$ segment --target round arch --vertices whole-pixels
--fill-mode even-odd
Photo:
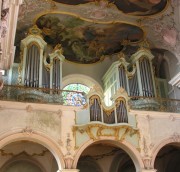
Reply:
[[[63,159],[63,155],[61,151],[58,147],[58,146],[52,139],[45,135],[41,133],[29,132],[22,132],[22,129],[19,133],[19,131],[14,132],[12,131],[5,134],[0,139],[0,149],[9,144],[13,142],[25,140],[27,141],[31,141],[39,144],[47,148],[53,155],[57,162],[59,170],[65,168],[65,163]]]
[[[165,146],[169,144],[180,144],[180,138],[179,136],[177,140],[172,139],[172,137],[170,138],[165,139],[162,141],[156,146],[154,148],[152,151],[151,168],[152,166],[154,169],[155,161],[156,157],[160,150]]]
[[[101,86],[97,81],[90,77],[85,75],[79,74],[72,74],[68,75],[62,78],[62,88],[66,87],[65,86],[69,84],[78,83],[88,86],[90,88],[91,88],[95,85],[98,86],[103,92],[103,90]]]
[[[76,153],[76,155],[74,159],[73,166],[73,168],[76,168],[77,166],[78,161],[80,157],[84,150],[90,146],[95,143],[102,143],[102,142],[106,144],[112,145],[113,146],[117,146],[117,147],[122,149],[129,155],[133,162],[135,166],[137,172],[138,171],[139,171],[144,168],[144,164],[141,158],[140,154],[135,147],[132,146],[129,142],[125,141],[119,142],[112,139],[101,139],[97,141],[90,140],[84,144],[84,145],[80,147]]]

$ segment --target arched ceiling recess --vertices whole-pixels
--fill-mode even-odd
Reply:
[[[67,60],[78,63],[85,64],[95,63],[102,60],[104,56],[112,55],[112,54],[120,52],[124,46],[124,41],[128,41],[129,44],[135,44],[143,40],[144,36],[144,31],[139,27],[135,25],[123,22],[111,22],[107,23],[101,22],[93,22],[81,19],[75,16],[67,14],[57,13],[48,13],[41,16],[37,19],[35,24],[42,30],[44,37],[45,41],[54,48],[58,44],[62,45],[64,51],[64,55]]]

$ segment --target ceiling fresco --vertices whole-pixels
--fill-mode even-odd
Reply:
[[[132,54],[131,50],[139,45],[122,46],[122,39],[129,39],[131,42],[141,40],[145,31],[145,37],[153,48],[165,49],[172,52],[180,57],[180,32],[179,25],[175,21],[173,14],[179,13],[180,4],[180,0],[53,0],[24,0],[20,8],[16,34],[16,39],[15,43],[16,49],[16,55],[15,60],[19,61],[20,41],[26,37],[30,27],[37,23],[42,30],[45,38],[48,43],[51,44],[51,50],[55,45],[57,43],[61,43],[64,49],[64,52],[66,59],[79,63],[83,63],[87,64],[99,61],[101,57],[121,51],[126,51],[130,55]],[[52,13],[62,13],[60,14],[56,14],[52,15]],[[144,10],[140,9],[141,6]],[[152,15],[154,14],[160,14],[158,15]]]
[[[77,5],[89,3],[95,2],[93,3],[98,3],[102,8],[108,4],[113,4],[122,12],[126,14],[137,16],[148,16],[153,15],[159,13],[165,9],[168,3],[168,0],[52,0],[55,2],[70,5]]]
[[[123,47],[122,42],[127,40],[131,43],[135,43],[142,40],[144,36],[144,33],[142,29],[136,26],[124,23],[114,23],[108,24],[94,23],[83,20],[73,16],[62,14],[47,14],[38,18],[36,22],[37,26],[43,31],[45,41],[54,47],[58,44],[62,45],[64,51],[64,55],[66,59],[73,62],[86,64],[93,63],[101,60],[101,58],[107,55],[111,55],[117,53],[121,51]]]

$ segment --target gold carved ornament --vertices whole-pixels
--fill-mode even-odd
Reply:
[[[88,125],[82,128],[83,127],[78,126],[74,126],[73,129],[74,136],[77,131],[81,133],[82,134],[86,132],[90,139],[95,140],[99,140],[101,136],[113,137],[116,139],[114,140],[123,141],[128,134],[129,134],[130,138],[131,137],[136,134],[138,135],[138,138],[140,138],[139,134],[139,130],[137,129],[135,129],[130,126],[109,126],[101,124],[88,124]],[[113,132],[114,133],[110,134],[103,133],[103,130],[107,130],[105,129],[113,130]],[[124,131],[121,137],[119,139],[119,134],[120,130],[121,130],[124,129]],[[98,128],[95,134],[93,134],[92,129],[94,128]]]
[[[98,95],[94,95],[90,97],[89,100],[89,104],[91,107],[94,103],[95,99],[97,100],[99,105],[101,105],[101,101],[99,96]]]

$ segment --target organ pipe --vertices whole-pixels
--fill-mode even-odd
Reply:
[[[143,96],[148,97],[153,97],[154,95],[153,83],[151,71],[150,66],[149,60],[145,58],[141,58],[139,63],[141,64],[139,65],[140,69],[141,79],[142,88]]]
[[[132,96],[139,96],[139,91],[138,82],[137,75],[137,71],[135,71],[133,75],[129,77],[128,81],[129,83],[129,89],[130,91],[129,95]]]
[[[101,106],[100,106],[98,98],[94,97],[96,98],[91,97],[93,98],[90,98],[90,103],[91,101],[90,106],[90,121],[102,121],[101,116]]]
[[[120,87],[124,88],[128,93],[127,85],[126,74],[126,72],[124,66],[121,65],[119,68],[119,77]]]
[[[39,70],[36,70],[40,67],[38,66],[39,64],[39,59],[40,61],[39,52],[39,48],[35,45],[34,44],[30,45],[27,49],[27,52],[25,68],[25,75],[24,82],[25,86],[32,87],[36,87],[38,86],[39,74]]]
[[[53,75],[52,73],[53,77],[52,81],[53,83],[53,88],[56,89],[60,89],[60,83],[61,85],[60,80],[61,74],[60,70],[61,72],[60,67],[60,60],[55,58],[54,60],[53,58]]]
[[[127,123],[128,122],[128,118],[127,113],[126,104],[125,100],[119,100],[119,101],[116,106],[118,107],[116,107],[117,121],[119,123]]]

